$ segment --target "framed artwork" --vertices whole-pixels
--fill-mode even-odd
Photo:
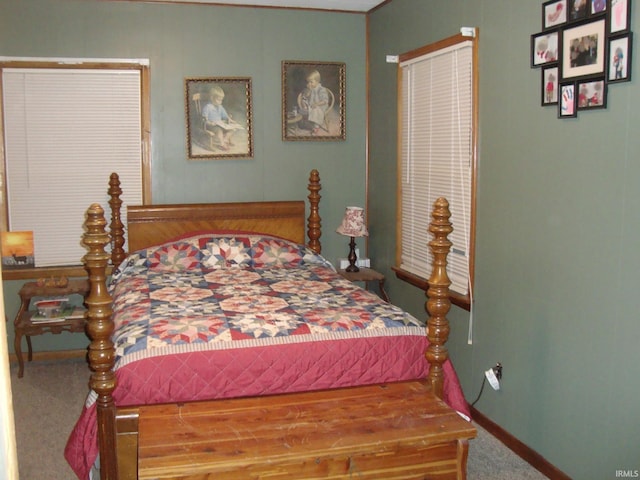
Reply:
[[[606,34],[605,29],[606,19],[599,19],[562,30],[562,51],[561,74],[562,80],[575,79],[604,74],[606,51]]]
[[[576,98],[575,92],[576,86],[576,82],[568,82],[564,83],[559,83],[558,118],[568,118],[577,117]]]
[[[531,38],[531,67],[534,68],[553,63],[558,61],[559,47],[559,31],[552,31],[550,32],[544,32],[532,35]]]
[[[588,14],[590,10],[590,4],[591,0],[568,0],[568,6],[567,21],[571,22],[578,21],[586,19]]]
[[[628,31],[630,27],[630,16],[631,0],[609,0],[608,13],[609,33],[611,34],[622,33]]]
[[[633,33],[631,29],[631,0],[542,0],[542,31],[531,35],[531,68],[541,67],[541,106],[557,105],[558,118],[575,118],[578,111],[607,108],[608,84],[631,81]]]
[[[603,78],[596,80],[587,80],[578,82],[577,87],[578,94],[577,105],[578,110],[582,110],[602,108],[606,108],[606,95],[607,91],[605,79]]]
[[[241,77],[217,77],[213,78],[185,78],[185,103],[187,134],[186,140],[189,160],[247,158],[253,158],[251,78]]]
[[[558,92],[559,70],[558,66],[542,67],[542,79],[541,83],[542,87],[541,104],[542,106],[551,105],[556,105],[558,102]]]
[[[550,0],[543,3],[542,13],[543,17],[542,25],[545,30],[564,24],[567,20],[567,0]]]
[[[282,61],[282,140],[287,141],[324,141],[345,140],[345,94],[346,68],[344,63],[312,61]]]
[[[617,37],[609,39],[609,59],[607,79],[608,83],[631,81],[631,64],[632,42],[632,33],[628,33]]]
[[[607,8],[607,0],[590,0],[591,6],[590,13],[593,17],[593,15],[603,14],[606,12]]]
[[[33,231],[24,231],[8,232],[4,231],[0,233],[1,257],[2,269],[10,269],[33,268],[35,265]]]

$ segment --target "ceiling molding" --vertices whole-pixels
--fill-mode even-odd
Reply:
[[[365,13],[373,9],[389,0],[127,0],[130,1],[137,1],[163,3],[207,4],[221,6],[267,7],[276,8],[289,8],[319,10],[344,11]]]

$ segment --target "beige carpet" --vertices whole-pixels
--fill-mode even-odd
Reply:
[[[17,365],[12,364],[11,371],[19,466],[20,480],[74,480],[75,476],[63,457],[65,444],[81,410],[88,390],[89,370],[83,359],[26,363],[24,377],[17,379]],[[468,464],[468,480],[538,480],[547,478],[534,469],[496,439],[476,425],[479,436],[471,442]]]

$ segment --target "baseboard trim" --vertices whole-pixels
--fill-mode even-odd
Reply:
[[[471,407],[471,416],[475,422],[490,433],[516,454],[528,463],[534,468],[552,480],[571,480],[571,477],[567,475],[552,464],[541,455],[532,449],[473,407]]]
[[[33,352],[33,361],[43,361],[62,360],[66,359],[86,357],[87,353],[87,349],[81,349],[79,350],[67,350],[55,351]],[[17,363],[17,357],[15,353],[10,353],[9,358],[10,362]],[[28,365],[27,354],[23,351],[23,358],[25,363],[25,367]]]

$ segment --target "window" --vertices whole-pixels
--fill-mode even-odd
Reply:
[[[6,204],[2,211],[2,228],[11,231],[33,231],[36,267],[55,267],[80,264],[86,250],[81,244],[84,214],[91,203],[99,202],[110,216],[107,191],[110,173],[118,172],[122,184],[124,204],[137,204],[150,202],[148,147],[149,118],[148,107],[148,61],[109,61],[56,60],[38,61],[1,59],[0,66],[2,73],[2,102],[4,142],[3,198]]]
[[[449,201],[454,231],[449,238],[453,244],[448,259],[448,274],[451,280],[452,302],[469,309],[473,279],[475,224],[475,171],[476,163],[477,85],[477,38],[458,35],[402,55],[399,64],[399,142],[400,148],[398,178],[399,220],[397,250],[395,271],[399,277],[425,289],[431,272],[431,253],[428,246],[430,235],[428,231],[433,205],[437,197],[444,197]]]

